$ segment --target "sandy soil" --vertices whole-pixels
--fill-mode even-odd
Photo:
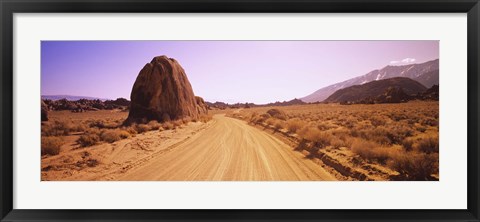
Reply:
[[[59,155],[42,159],[42,180],[125,180],[132,181],[158,180],[179,181],[183,180],[196,181],[209,180],[207,181],[252,180],[262,181],[299,180],[336,180],[333,176],[320,166],[275,137],[240,120],[219,115],[215,115],[213,120],[206,124],[193,123],[181,129],[164,131],[156,131],[138,135],[134,138],[118,141],[112,144],[103,144],[92,147],[66,152]]]

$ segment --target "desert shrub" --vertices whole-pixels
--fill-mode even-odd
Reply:
[[[73,127],[74,127],[73,123],[70,121],[60,121],[56,120],[56,121],[42,125],[42,135],[45,136],[58,136],[67,135],[71,132]]]
[[[420,138],[414,145],[414,149],[420,152],[423,152],[428,154],[433,153],[438,153],[439,151],[439,140],[438,136],[427,136],[423,138]]]
[[[158,121],[154,120],[151,120],[147,125],[149,126],[150,130],[158,130],[161,126],[160,122],[159,124]]]
[[[149,129],[151,129],[149,125],[145,124],[138,124],[136,125],[135,126],[135,130],[139,133],[143,133],[149,131],[151,130]]]
[[[417,127],[416,125],[416,130],[422,133],[426,131],[427,129],[425,126],[419,125]]]
[[[127,131],[118,129],[110,129],[108,130],[104,130],[100,135],[101,140],[110,143],[112,143],[119,140],[128,138],[130,135]]]
[[[389,126],[388,128],[383,126],[352,132],[352,135],[358,134],[362,139],[373,141],[380,144],[385,145],[397,144],[401,144],[405,138],[413,135],[413,131],[410,127],[403,125],[398,125],[398,122],[397,125]]]
[[[134,126],[128,126],[130,127],[126,127],[122,129],[125,130],[129,135],[133,135],[132,136],[137,134],[138,133],[135,128]]]
[[[95,120],[90,121],[89,127],[93,127],[100,128],[100,129],[107,128],[111,129],[116,128],[119,126],[121,121],[119,122],[116,121],[118,120],[112,120],[110,119],[104,120],[97,119]]]
[[[206,123],[211,120],[213,119],[212,115],[205,114],[201,114],[199,117],[199,120],[204,123]]]
[[[277,109],[269,109],[267,112],[271,117],[283,120],[286,120],[287,117],[284,111]]]
[[[285,122],[281,120],[277,120],[276,122],[275,120],[274,126],[275,130],[278,130],[276,131],[283,129],[285,126]]]
[[[85,147],[92,146],[96,144],[100,141],[100,136],[99,138],[98,134],[89,133],[87,134],[82,135],[77,139],[77,143],[82,147]]]
[[[430,117],[427,117],[425,118],[420,121],[422,125],[431,126],[438,126],[438,120],[434,118]]]
[[[64,143],[63,140],[58,137],[52,136],[48,136],[50,137],[42,137],[41,140],[41,154],[44,155],[48,155],[46,154],[53,155],[58,155],[60,152],[61,147]]]
[[[337,137],[342,140],[346,140],[346,139],[351,137],[350,132],[352,131],[345,128],[341,127],[338,128],[334,129],[330,131],[335,137]]]
[[[401,113],[393,112],[388,115],[392,120],[397,121],[399,121],[410,118],[406,115],[407,114]]]
[[[375,142],[376,143],[386,145],[392,144],[392,142],[391,138],[393,137],[389,131],[384,127],[377,127],[373,129],[368,129],[357,131],[352,131],[352,135],[361,137],[362,139]]]
[[[438,173],[438,154],[429,154],[413,152],[408,152],[404,153],[400,153],[392,156],[392,160],[388,162],[389,167],[397,171],[407,180],[430,180],[432,174]]]
[[[295,133],[303,127],[304,127],[306,123],[299,119],[289,119],[286,124],[287,126],[287,130],[291,133]]]
[[[192,121],[192,118],[188,117],[184,118],[181,119],[182,123],[183,124],[187,124]]]
[[[90,122],[89,127],[105,128],[106,125],[104,120],[92,120],[94,121]]]
[[[276,121],[277,120],[273,118],[269,118],[264,122],[268,125],[274,125]]]
[[[413,145],[415,141],[414,140],[413,138],[405,138],[402,142],[401,144],[406,151],[411,151],[413,149]]]
[[[309,141],[314,142],[314,146],[324,147],[330,145],[330,142],[332,138],[332,135],[322,131],[314,127],[307,127],[309,126],[302,128],[298,133],[301,138]]]
[[[174,123],[169,122],[165,122],[162,124],[162,128],[166,130],[170,130],[175,128],[176,127],[172,124]]]
[[[338,148],[337,149],[341,147],[348,147],[352,144],[350,144],[344,139],[339,138],[335,136],[334,135],[330,141],[330,145],[334,148]]]
[[[87,130],[88,128],[88,127],[85,123],[80,121],[76,122],[70,121],[69,123],[68,120],[66,125],[67,127],[69,132],[83,132]]]
[[[385,164],[388,159],[390,158],[390,153],[393,151],[389,148],[380,146],[380,145],[374,142],[362,140],[360,139],[356,139],[352,142],[351,149],[352,151],[357,154],[364,159],[370,161],[376,161],[380,163]]]
[[[334,128],[335,128],[335,126],[327,122],[321,121],[317,124],[317,128],[321,130],[328,130]]]
[[[381,126],[385,125],[387,121],[386,121],[385,117],[377,116],[375,115],[369,118],[369,119],[372,125],[375,126]]]
[[[179,127],[183,125],[183,121],[181,120],[174,120],[176,121],[172,121],[172,124],[174,125],[174,129],[175,128]]]
[[[252,112],[254,113],[251,113],[249,117],[249,121],[250,123],[254,123],[257,117],[258,117],[258,113],[256,112]]]
[[[394,124],[388,128],[389,133],[388,135],[393,144],[394,143],[398,144],[400,143],[407,137],[409,137],[413,135],[413,128],[406,124]]]
[[[259,124],[266,121],[267,119],[271,118],[270,114],[266,113],[261,114],[258,118],[257,117],[256,123]]]

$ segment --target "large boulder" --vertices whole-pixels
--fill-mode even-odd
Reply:
[[[193,90],[184,70],[176,60],[165,56],[159,56],[154,58],[151,62],[145,65],[138,75],[132,89],[129,115],[126,123],[139,122],[143,122],[152,120],[156,120],[160,122],[190,117],[191,118],[198,118],[200,114],[207,112],[206,106],[201,97],[195,97]]]

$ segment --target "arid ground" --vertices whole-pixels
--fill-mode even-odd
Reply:
[[[127,126],[121,125],[129,113],[121,110],[103,110],[75,113],[68,111],[49,111],[49,122],[42,123],[42,143],[41,180],[68,180],[173,181],[253,181],[386,180],[438,180],[438,101],[411,101],[407,103],[363,105],[312,104],[289,106],[245,108],[240,109],[210,110],[209,114],[197,119],[186,119],[159,123],[155,121]]]

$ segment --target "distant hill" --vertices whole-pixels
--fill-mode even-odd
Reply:
[[[309,95],[300,99],[305,102],[321,102],[327,98],[335,92],[340,89],[346,88],[350,86],[363,84],[374,81],[379,80],[387,79],[395,77],[406,77],[418,81],[428,87],[439,84],[438,80],[439,61],[438,59],[419,64],[415,64],[398,66],[387,66],[379,70],[374,70],[364,75],[360,76],[338,83],[322,88]]]
[[[104,101],[109,99],[95,97],[83,96],[62,95],[42,95],[41,97],[42,99],[55,100],[53,101],[58,100],[65,99],[69,101],[76,101],[81,99],[94,100],[98,100]]]
[[[426,91],[427,89],[425,86],[418,82],[409,78],[401,77],[396,77],[387,79],[369,82],[362,85],[356,85],[341,89],[337,91],[323,101],[326,102],[349,103],[354,103],[371,98],[375,98],[388,94],[405,97],[408,96],[413,96]]]
[[[258,105],[261,106],[286,106],[297,105],[301,105],[306,104],[306,103],[299,99],[295,98],[295,99],[288,101],[279,102],[279,101],[273,103],[269,103],[264,105]]]
[[[219,109],[234,108],[244,108],[259,107],[278,106],[282,106],[301,105],[306,104],[306,103],[299,99],[296,98],[289,101],[285,101],[281,102],[278,101],[273,103],[264,104],[244,103],[240,103],[230,104],[218,101],[214,103],[210,102],[205,102],[211,110],[213,108]]]

